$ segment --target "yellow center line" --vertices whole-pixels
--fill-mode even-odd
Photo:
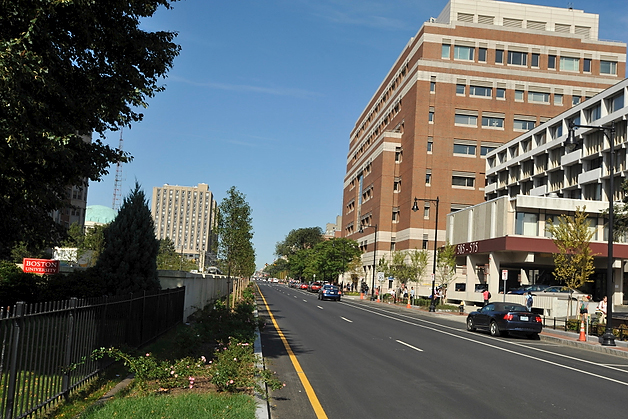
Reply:
[[[304,388],[315,413],[318,419],[328,418],[322,407],[310,383],[300,365],[287,340],[278,325],[272,313],[260,288],[256,285],[272,322],[286,350],[298,376]]]

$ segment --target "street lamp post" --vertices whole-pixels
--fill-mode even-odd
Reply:
[[[598,126],[581,125],[570,122],[569,127],[568,137],[565,143],[565,147],[575,146],[578,141],[575,138],[575,128],[585,128],[594,129],[602,132],[609,141],[610,145],[609,178],[609,192],[608,196],[609,204],[609,225],[608,240],[607,281],[606,293],[608,297],[607,310],[607,316],[605,332],[602,338],[602,345],[607,346],[616,346],[615,339],[612,329],[613,293],[613,252],[614,218],[614,172],[615,150],[614,138],[615,136],[615,126],[612,125],[608,127]]]
[[[432,276],[431,293],[431,299],[429,309],[430,312],[435,312],[436,307],[435,304],[435,278],[436,272],[437,250],[438,221],[439,205],[439,196],[435,199],[419,198],[414,197],[414,202],[412,207],[412,211],[415,212],[419,210],[418,203],[419,199],[425,202],[435,202],[436,205],[434,241],[433,268]]]
[[[371,226],[361,227],[359,231],[361,234],[364,230],[364,228],[368,228],[372,227],[375,229],[374,242],[373,270],[372,275],[371,299],[373,300],[374,298],[375,273],[376,269],[376,262],[377,240],[377,235],[378,227],[376,223],[375,225]],[[380,289],[380,293],[381,295],[381,291]]]

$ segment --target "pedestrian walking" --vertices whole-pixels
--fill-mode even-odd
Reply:
[[[585,321],[586,323],[588,316],[588,304],[591,298],[590,294],[585,296],[583,297],[581,302],[579,311],[580,311],[581,320]]]
[[[415,296],[415,291],[413,287],[411,287],[411,291],[410,292],[412,304],[414,304]]]
[[[482,293],[484,301],[484,306],[488,305],[491,297],[490,291],[489,293],[488,288],[486,288]]]
[[[606,324],[607,306],[608,302],[607,300],[607,296],[604,296],[602,300],[599,302],[596,310],[599,314],[599,321],[597,321],[601,324]]]
[[[532,293],[529,291],[527,291],[526,302],[526,307],[527,311],[531,312],[533,304],[533,300]]]

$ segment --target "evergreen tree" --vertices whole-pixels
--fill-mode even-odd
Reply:
[[[125,198],[122,206],[116,218],[105,231],[105,246],[97,263],[96,268],[104,281],[108,295],[124,294],[133,292],[159,290],[160,286],[157,275],[157,268],[156,261],[159,248],[159,243],[155,236],[154,223],[144,193],[136,181],[134,190]]]

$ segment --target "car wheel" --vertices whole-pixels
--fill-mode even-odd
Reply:
[[[501,334],[498,326],[496,322],[495,321],[491,321],[489,331],[490,329],[490,334],[495,337],[499,337]]]
[[[473,319],[469,317],[467,320],[467,330],[470,331],[476,331],[476,328],[473,322]]]

